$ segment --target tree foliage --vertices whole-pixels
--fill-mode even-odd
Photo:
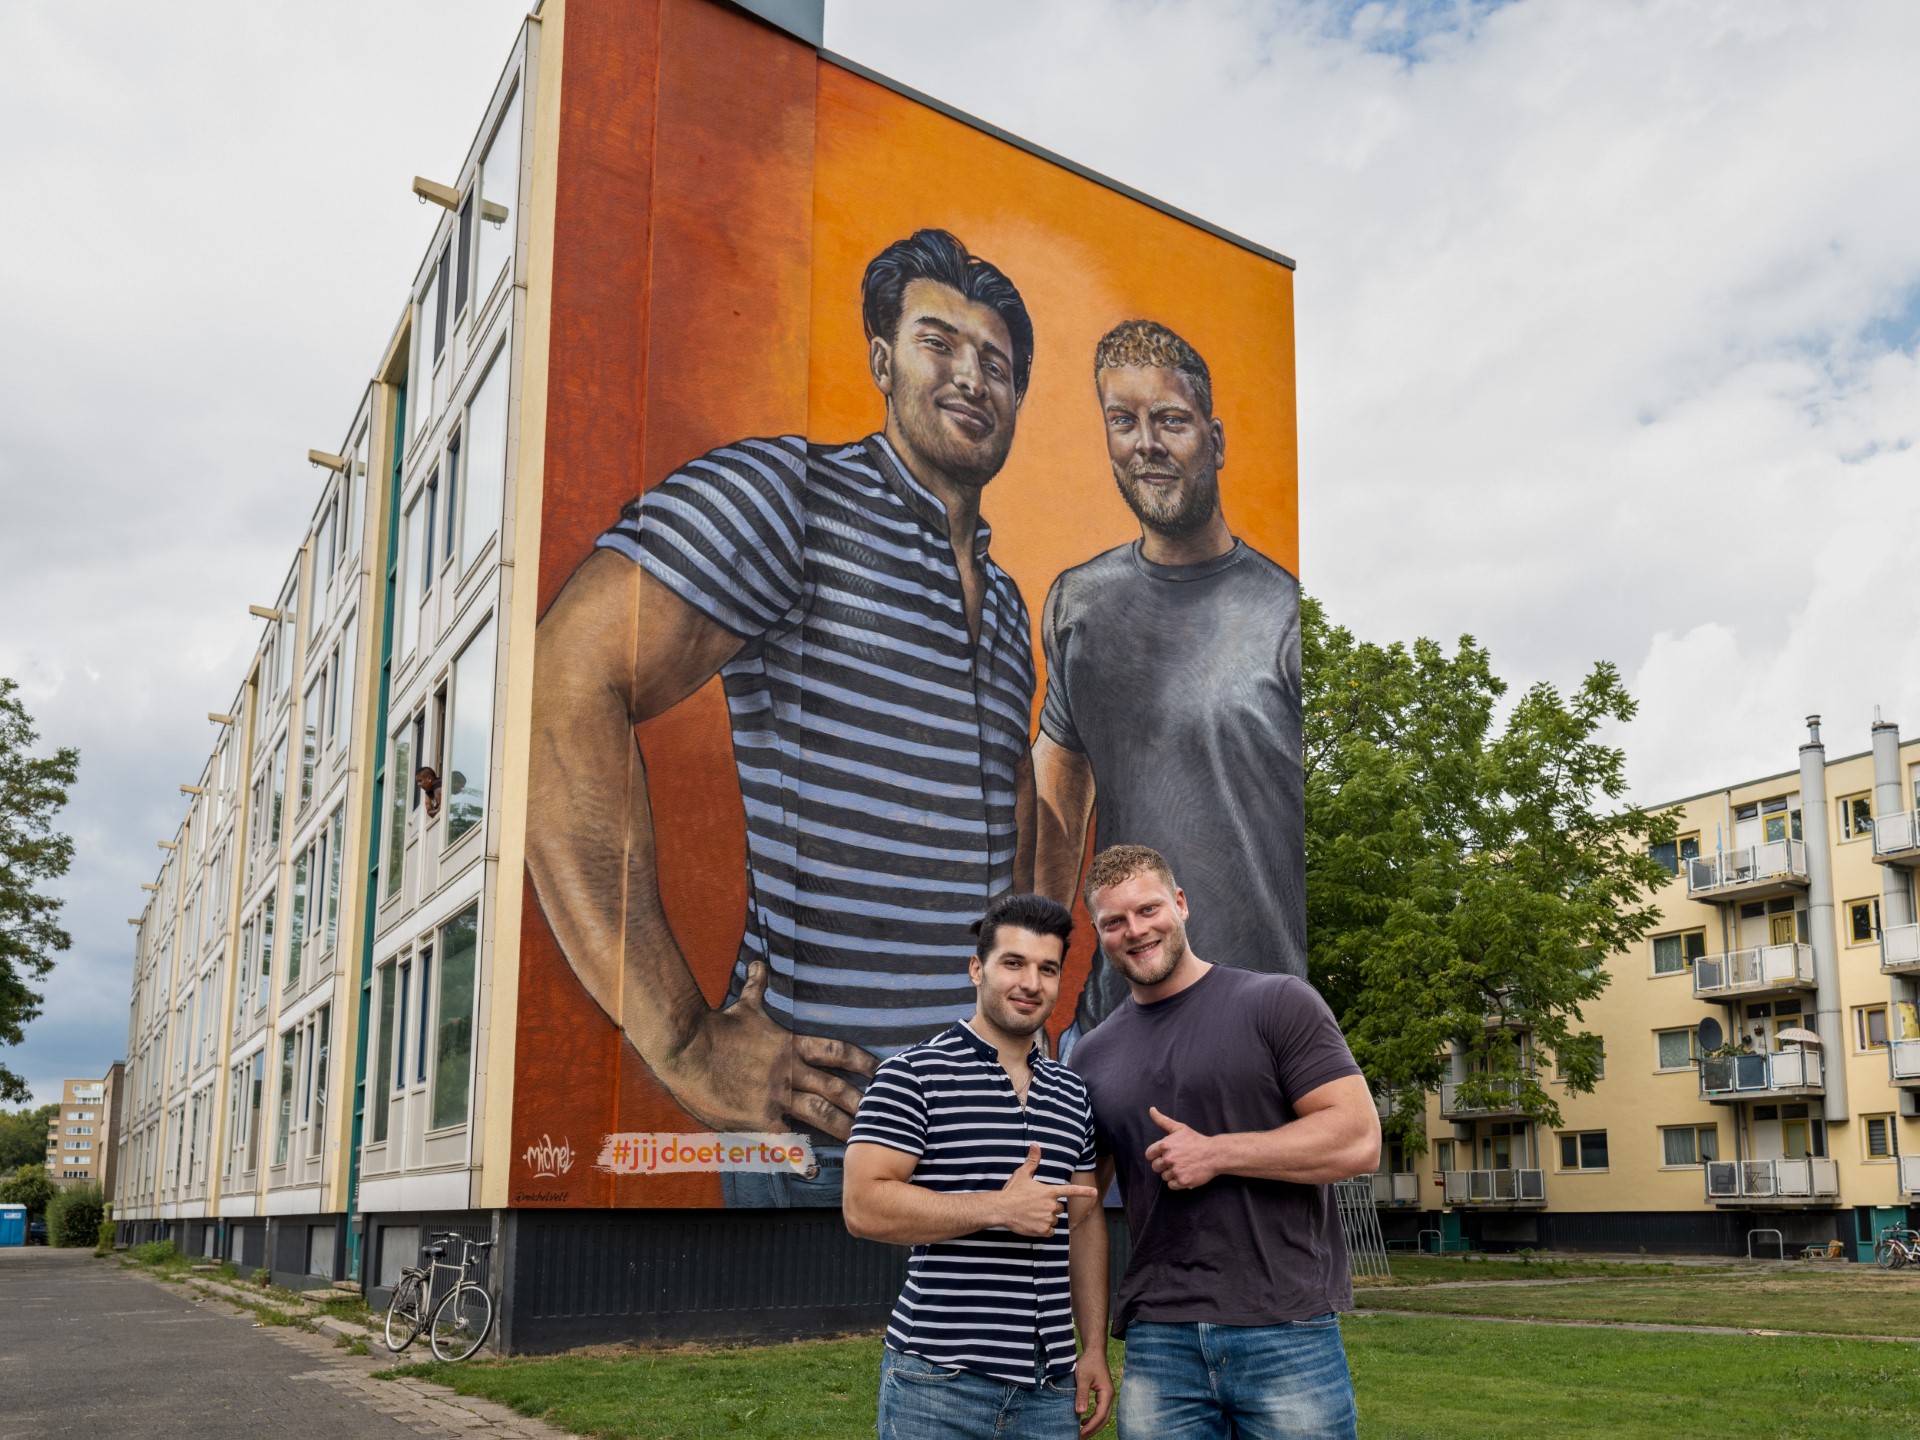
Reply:
[[[105,1198],[99,1186],[89,1182],[62,1187],[47,1203],[48,1239],[54,1247],[94,1247],[99,1239],[101,1226],[106,1214]]]
[[[43,1164],[25,1165],[10,1179],[0,1184],[0,1203],[25,1205],[30,1222],[43,1219],[48,1205],[60,1188],[48,1175]]]
[[[1307,890],[1310,976],[1332,1006],[1369,1081],[1392,1106],[1385,1128],[1415,1153],[1424,1148],[1424,1097],[1448,1075],[1450,1052],[1465,1058],[1462,1102],[1478,1105],[1515,1086],[1521,1110],[1540,1124],[1558,1125],[1559,1109],[1540,1069],[1547,1060],[1570,1093],[1592,1090],[1602,1061],[1600,1037],[1580,1029],[1582,1006],[1606,987],[1603,957],[1645,937],[1659,919],[1651,894],[1669,875],[1647,848],[1674,833],[1674,819],[1625,804],[1624,755],[1601,737],[1607,724],[1630,719],[1636,709],[1614,666],[1599,662],[1570,696],[1544,683],[1529,688],[1500,719],[1505,691],[1486,650],[1464,636],[1451,654],[1429,639],[1380,647],[1328,621],[1318,601],[1302,598]]]
[[[46,893],[44,886],[66,874],[72,859],[72,839],[53,828],[53,820],[65,803],[77,771],[78,751],[68,746],[47,757],[33,754],[38,737],[13,680],[0,676],[0,1047],[20,1044],[25,1024],[38,1016],[43,993],[33,987],[51,970],[56,953],[70,949],[71,937],[57,922],[62,901]],[[30,1096],[22,1077],[0,1063],[0,1100],[25,1102]]]
[[[9,1174],[24,1165],[43,1162],[50,1126],[59,1112],[60,1106],[56,1103],[14,1111],[0,1111],[0,1175]]]

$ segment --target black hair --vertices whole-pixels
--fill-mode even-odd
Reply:
[[[868,264],[862,283],[862,318],[867,337],[895,341],[901,324],[906,287],[915,279],[925,279],[950,287],[967,299],[989,306],[1006,325],[1012,345],[1013,382],[1016,400],[1024,396],[1030,375],[1035,345],[1033,324],[1015,284],[992,263],[971,254],[955,236],[941,229],[923,229],[888,246]]]
[[[1062,942],[1063,954],[1070,941],[1074,925],[1071,913],[1066,908],[1049,898],[1035,894],[1007,893],[990,902],[983,916],[969,927],[977,938],[976,956],[984,960],[993,950],[999,928],[1005,926],[1025,929],[1038,934],[1056,936]]]

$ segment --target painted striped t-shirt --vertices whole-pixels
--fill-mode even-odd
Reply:
[[[800,437],[742,440],[690,461],[629,505],[598,545],[623,552],[689,604],[747,643],[722,670],[747,831],[748,911],[733,984],[736,993],[752,960],[769,964],[768,1011],[791,1030],[846,1039],[884,1058],[928,1037],[975,1006],[966,963],[974,948],[968,928],[990,899],[1011,888],[1016,839],[1015,772],[1027,752],[1035,676],[1028,612],[1014,583],[988,556],[989,526],[979,523],[974,549],[985,582],[978,646],[971,641],[943,504],[913,478],[881,435],[847,445],[811,445]]]
[[[1079,1076],[1034,1048],[1026,1103],[1023,1108],[994,1047],[962,1023],[882,1064],[862,1100],[848,1143],[875,1143],[918,1157],[911,1182],[945,1194],[1001,1189],[1037,1142],[1043,1151],[1035,1176],[1043,1184],[1070,1184],[1073,1173],[1093,1170],[1097,1158],[1088,1092]],[[1031,1239],[1000,1226],[911,1250],[906,1281],[886,1329],[889,1348],[1027,1387],[1073,1368],[1076,1356],[1069,1286],[1069,1237],[1064,1208],[1051,1236]]]

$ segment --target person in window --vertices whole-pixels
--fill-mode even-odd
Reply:
[[[431,820],[437,818],[440,810],[442,789],[440,778],[434,767],[424,765],[417,768],[414,778],[414,783],[425,799],[427,818]]]

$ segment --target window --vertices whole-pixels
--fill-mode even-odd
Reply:
[[[452,278],[449,267],[453,242],[451,235],[436,266],[437,278],[433,291],[433,303],[432,354],[436,365],[443,353],[448,333],[450,291]]]
[[[462,433],[456,428],[449,440],[443,470],[446,480],[444,503],[444,535],[441,542],[440,563],[443,569],[454,562],[458,534],[457,529],[459,493],[461,488],[462,469],[461,465]]]
[[[280,840],[283,807],[287,781],[287,742],[284,737],[275,749],[271,775],[269,844],[275,844]]]
[[[407,420],[410,440],[420,434],[430,413],[431,374],[435,355],[430,334],[432,302],[437,285],[437,276],[430,270],[424,290],[419,295],[413,326],[413,366],[407,389]]]
[[[494,625],[490,618],[455,661],[452,731],[448,767],[442,779],[447,817],[446,844],[450,846],[482,822],[488,768],[490,763],[491,725],[494,702]]]
[[[1877,940],[1881,925],[1880,902],[1878,897],[1847,901],[1845,908],[1847,919],[1847,943],[1851,946],[1872,944]]]
[[[324,924],[314,927],[320,932],[322,954],[332,954],[337,939],[344,830],[344,804],[334,810],[324,833],[322,852],[325,862]],[[321,902],[316,897],[316,912]],[[316,873],[316,891],[320,884]]]
[[[409,995],[411,982],[412,964],[411,960],[400,963],[397,978],[398,1008],[394,1033],[395,1038],[394,1049],[395,1070],[392,1083],[395,1089],[404,1088],[406,1081],[406,1047]]]
[[[1885,1161],[1897,1158],[1899,1151],[1894,1117],[1890,1114],[1862,1116],[1863,1138],[1866,1159],[1870,1161]]]
[[[1870,835],[1873,827],[1872,812],[1872,791],[1864,791],[1839,797],[1837,801],[1839,833],[1842,842],[1863,838]]]
[[[259,1134],[265,1072],[265,1053],[263,1048],[252,1056],[247,1082],[248,1097],[247,1104],[245,1160],[244,1173],[257,1172],[260,1151]]]
[[[456,277],[453,310],[456,316],[465,310],[469,288],[472,218],[477,196],[471,191],[458,211]]]
[[[402,564],[395,591],[398,601],[400,632],[394,652],[396,665],[412,654],[419,631],[419,610],[408,596],[409,582],[414,582],[424,569],[421,547],[426,538],[427,523],[421,502],[417,499],[405,514],[402,547]]]
[[[507,434],[508,370],[502,346],[469,402],[464,455],[465,472],[464,499],[459,553],[461,572],[469,569],[500,525],[504,485]]]
[[[441,958],[439,1006],[436,1028],[431,1124],[433,1128],[464,1124],[467,1120],[472,1054],[475,963],[479,908],[476,901],[440,928],[438,944]]]
[[[1700,837],[1697,831],[1678,836],[1672,841],[1661,842],[1651,847],[1649,854],[1667,869],[1669,873],[1679,874],[1683,862],[1698,858],[1700,853]]]
[[[259,1008],[265,1007],[270,989],[274,942],[274,928],[277,894],[270,891],[265,898],[260,915],[260,955],[256,985],[256,1003]]]
[[[1700,1126],[1663,1127],[1661,1131],[1663,1152],[1662,1163],[1666,1166],[1690,1166],[1718,1159],[1716,1125]]]
[[[319,1156],[324,1135],[328,1097],[328,1069],[330,1058],[330,1004],[320,1008],[314,1028],[314,1037],[310,1042],[312,1085],[309,1092],[311,1119],[308,1141],[308,1156]]]
[[[1659,975],[1691,972],[1694,961],[1706,954],[1706,934],[1703,928],[1653,937],[1654,974]]]
[[[1886,1050],[1888,1042],[1888,1007],[1884,1004],[1869,1006],[1857,1007],[1853,1010],[1856,1047],[1859,1051],[1866,1052]]]
[[[1454,1142],[1450,1139],[1436,1140],[1434,1147],[1434,1163],[1437,1170],[1444,1172],[1455,1169],[1454,1154]]]
[[[285,1165],[288,1157],[288,1142],[292,1111],[295,1067],[295,1034],[291,1030],[282,1036],[277,1115],[273,1160],[275,1166]]]
[[[283,984],[290,990],[298,983],[302,964],[305,937],[309,873],[313,851],[310,847],[298,855],[293,862],[291,875],[287,962]]]
[[[351,740],[354,709],[356,625],[356,617],[350,615],[344,623],[340,643],[336,649],[333,666],[332,708],[328,723],[331,745],[337,749],[344,748]]]
[[[1565,1170],[1598,1170],[1608,1168],[1607,1132],[1603,1131],[1560,1134],[1560,1169]]]
[[[418,1027],[414,1051],[415,1064],[414,1071],[414,1082],[424,1084],[427,1078],[427,1049],[430,1032],[430,1004],[432,993],[433,950],[430,945],[421,949],[417,959],[418,983]]]
[[[389,961],[378,968],[379,1018],[375,1034],[377,1047],[373,1072],[376,1081],[370,1088],[372,1092],[372,1143],[383,1143],[388,1136],[391,1088],[384,1079],[393,1073],[393,1052],[396,1032],[395,1027],[396,991],[394,962]]]
[[[481,164],[479,223],[477,227],[475,275],[477,301],[483,308],[501,273],[509,268],[515,244],[521,145],[521,96],[518,90],[504,108]]]
[[[384,895],[389,900],[399,893],[403,872],[409,795],[415,791],[412,782],[412,747],[408,731],[404,727],[391,741],[391,759],[385,779],[387,790],[387,842],[384,860]]]

